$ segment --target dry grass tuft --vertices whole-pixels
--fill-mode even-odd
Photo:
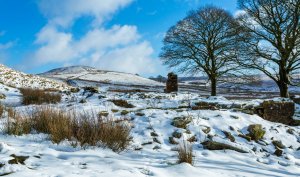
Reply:
[[[35,89],[24,88],[20,89],[21,93],[22,93],[23,97],[22,103],[25,105],[35,104],[39,105],[45,103],[53,103],[53,104],[57,103],[61,101],[61,95],[57,93],[51,93],[43,90]]]
[[[194,161],[193,150],[191,144],[189,144],[189,143],[185,141],[179,145],[178,154],[178,163],[188,163],[192,165],[193,165]]]
[[[1,118],[4,112],[4,106],[0,104],[0,118]]]
[[[100,117],[94,114],[90,114],[85,112],[80,114],[76,114],[75,112],[67,112],[50,107],[38,107],[28,113],[27,117],[20,118],[17,116],[14,118],[12,118],[8,121],[6,129],[8,134],[21,135],[30,133],[31,129],[41,133],[49,134],[50,139],[55,143],[58,143],[64,140],[74,141],[84,147],[87,146],[99,146],[109,148],[116,152],[120,152],[126,149],[130,143],[131,139],[130,133],[131,131],[131,126],[130,126],[124,122],[119,122],[115,121],[111,118],[105,117],[104,116]]]

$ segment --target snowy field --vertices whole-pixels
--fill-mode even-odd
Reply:
[[[56,177],[69,176],[134,177],[144,177],[148,176],[161,177],[174,177],[178,176],[187,177],[214,176],[300,176],[300,135],[300,127],[292,127],[277,123],[268,122],[256,115],[243,114],[232,109],[210,110],[192,110],[185,108],[200,101],[213,102],[224,105],[241,105],[246,106],[259,104],[262,100],[243,101],[233,100],[228,100],[223,97],[204,98],[194,93],[188,93],[168,94],[151,92],[147,93],[122,93],[110,92],[100,87],[100,92],[93,94],[80,92],[69,95],[64,95],[62,103],[53,105],[66,111],[70,110],[91,111],[95,112],[106,111],[115,119],[128,119],[133,128],[131,134],[133,139],[128,149],[118,154],[110,150],[97,147],[89,147],[84,149],[80,147],[72,147],[70,142],[66,141],[56,144],[50,141],[48,135],[33,133],[21,136],[12,136],[2,133],[7,119],[5,115],[1,118],[0,151],[0,175],[17,176],[46,176]],[[179,145],[172,144],[168,141],[174,132],[180,133],[183,137],[174,140],[180,143],[195,136],[195,140],[192,144],[194,157],[194,165],[177,163],[177,149]],[[0,85],[0,92],[6,94],[6,99],[0,102],[9,105],[14,105],[16,110],[20,112],[26,111],[29,107],[20,105],[21,96],[17,89]],[[241,134],[247,134],[247,127],[251,124],[261,123],[266,132],[264,138],[258,142],[245,140],[237,135]],[[231,145],[248,153],[241,153],[229,150],[211,151],[206,149],[200,144],[210,138],[215,141]],[[174,117],[187,117],[192,118],[186,129],[176,127],[171,125]],[[135,108],[124,108],[116,106],[110,100],[113,99],[123,99],[134,105]],[[275,148],[271,141],[281,141],[283,145],[283,155],[279,157],[274,155]],[[13,154],[20,156],[29,156],[23,164],[9,164]],[[230,132],[236,140],[232,142],[225,136],[224,131]],[[120,115],[122,110],[128,110],[128,115]],[[86,103],[79,103],[81,99],[86,99]],[[300,106],[296,107],[299,115]]]

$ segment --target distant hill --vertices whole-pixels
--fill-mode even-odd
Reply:
[[[69,66],[71,67],[66,67],[54,69],[44,73],[38,75],[45,77],[58,80],[65,81],[74,86],[84,86],[94,84],[111,84],[122,85],[145,86],[162,86],[162,84],[158,82],[133,74],[121,72],[111,71],[100,70],[92,67],[84,66]]]

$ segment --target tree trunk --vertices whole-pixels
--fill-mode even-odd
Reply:
[[[280,64],[279,77],[280,77],[278,83],[279,88],[280,92],[280,96],[284,98],[289,98],[288,85],[289,87],[289,74],[286,69],[285,67],[286,63],[286,59],[282,59]]]
[[[279,84],[278,84],[280,91],[280,97],[287,98],[289,98],[288,86],[289,85],[284,82],[280,81],[279,80]]]
[[[217,81],[215,77],[212,77],[211,80],[211,96],[216,96],[217,94],[217,89],[216,91],[217,88],[216,87]]]

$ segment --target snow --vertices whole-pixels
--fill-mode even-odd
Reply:
[[[2,83],[6,85],[11,87],[24,88],[30,88],[49,89],[65,90],[70,88],[69,86],[62,82],[52,80],[41,77],[35,75],[31,75],[20,72],[7,67],[1,64],[0,65],[0,83]]]
[[[72,66],[70,67],[60,68],[52,70],[48,72],[40,74],[41,75],[50,78],[61,80],[70,80],[78,86],[86,86],[86,83],[82,83],[81,81],[89,82],[94,84],[99,83],[103,83],[121,85],[127,85],[150,86],[162,86],[162,84],[160,83],[134,74],[126,73],[111,71],[98,70],[94,68],[85,66]]]
[[[300,148],[300,127],[292,127],[267,121],[256,115],[250,115],[230,110],[191,110],[178,107],[201,101],[232,105],[233,103],[244,104],[259,104],[262,100],[243,101],[245,100],[228,100],[223,97],[213,97],[205,98],[193,93],[166,94],[153,92],[149,93],[121,93],[109,92],[104,90],[90,97],[82,91],[63,96],[63,102],[55,106],[67,111],[74,109],[81,111],[108,111],[114,118],[119,119],[127,117],[131,118],[133,142],[127,150],[118,154],[108,149],[97,147],[89,147],[85,149],[78,147],[72,147],[68,141],[64,141],[59,144],[53,144],[45,134],[32,134],[20,136],[13,136],[0,133],[0,164],[5,164],[0,170],[0,174],[12,173],[8,176],[70,176],[133,177],[143,177],[147,176],[164,177],[185,176],[183,177],[216,176],[294,176],[300,176],[300,151],[296,149]],[[179,146],[170,144],[168,140],[174,131],[183,132],[183,138],[176,140],[180,143],[192,136],[196,136],[197,142],[193,143],[195,162],[193,166],[188,164],[178,164],[175,149]],[[222,151],[211,151],[204,149],[201,143],[209,138],[202,130],[208,127],[212,128],[209,134],[213,135],[213,140],[241,148],[250,153],[240,153],[228,150]],[[259,142],[252,141],[250,142],[237,136],[241,133],[247,134],[247,127],[251,124],[262,124],[266,132],[263,141]],[[194,119],[188,126],[191,135],[184,129],[177,128],[171,125],[173,117],[190,116]],[[0,93],[4,92],[7,97],[4,101],[17,103],[20,96],[18,90],[13,88],[4,89],[8,86],[0,85]],[[19,164],[13,165],[7,163],[11,154],[29,156],[24,165]],[[283,157],[274,156],[275,147],[271,144],[272,140],[280,140],[287,147],[283,149]],[[123,99],[136,106],[135,108],[127,109],[116,106],[109,99]],[[235,138],[236,142],[230,142],[221,131],[229,131]],[[124,117],[119,113],[113,113],[111,109],[125,110],[132,111]],[[31,107],[16,105],[15,109],[19,112],[23,112]],[[154,131],[158,134],[157,138],[162,144],[154,142],[150,134]],[[5,116],[0,121],[0,132],[6,121]],[[86,98],[87,103],[82,104],[78,103],[81,98]],[[145,116],[137,116],[134,112],[143,112]],[[291,128],[294,130],[294,134],[290,134],[286,131]],[[98,99],[99,94],[107,98]],[[148,142],[152,144],[142,145]],[[230,130],[230,126],[235,130]]]

